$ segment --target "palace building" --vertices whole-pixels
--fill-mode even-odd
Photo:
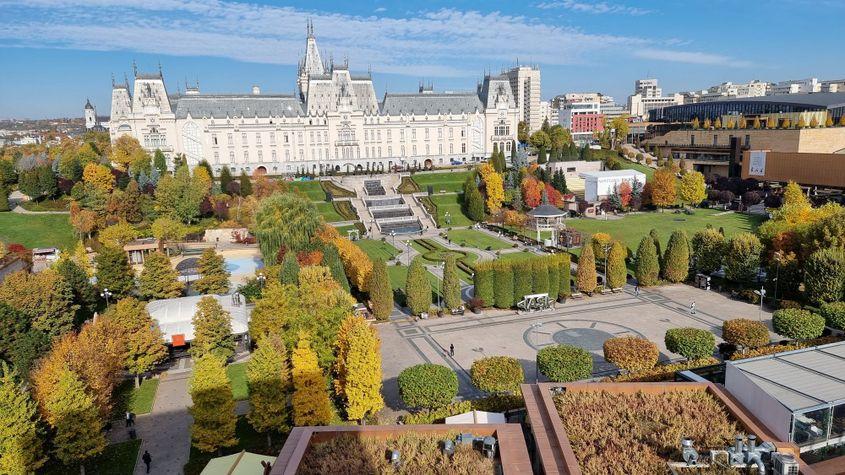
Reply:
[[[300,61],[296,95],[265,94],[255,85],[250,94],[202,94],[197,87],[187,87],[184,93],[168,94],[162,73],[142,74],[135,71],[131,92],[128,80],[113,86],[109,128],[112,141],[125,134],[133,135],[150,153],[159,149],[169,158],[183,153],[192,167],[204,159],[217,171],[227,166],[236,173],[257,171],[275,175],[292,174],[318,174],[422,168],[477,161],[490,155],[495,144],[508,155],[516,143],[518,122],[522,119],[508,75],[485,75],[474,92],[434,92],[432,87],[421,86],[417,93],[385,93],[381,100],[377,98],[370,73],[353,75],[346,62],[338,64],[321,60],[313,29],[309,22],[304,58]]]

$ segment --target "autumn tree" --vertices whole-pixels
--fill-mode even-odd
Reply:
[[[95,163],[90,163],[85,166],[83,173],[83,181],[86,185],[107,193],[111,192],[114,188],[115,180],[114,176],[111,172],[108,167]]]
[[[756,235],[751,233],[745,232],[733,236],[728,242],[726,248],[725,273],[725,277],[731,280],[738,281],[750,281],[755,277],[759,269],[760,259],[760,255],[762,251],[762,245]]]
[[[290,251],[297,252],[306,249],[310,244],[312,238],[320,225],[320,220],[315,205],[306,198],[294,193],[277,193],[261,201],[258,209],[255,214],[255,228],[254,233],[257,237],[262,254],[267,265],[276,264],[280,247],[284,246]]]
[[[23,314],[29,319],[28,326],[51,337],[63,335],[72,329],[79,306],[74,303],[74,296],[73,289],[64,280],[59,273],[51,268],[36,274],[32,274],[25,271],[19,271],[7,276],[0,285],[0,302],[5,303]]]
[[[116,139],[111,148],[111,153],[110,160],[119,166],[124,170],[128,170],[133,163],[141,161],[145,158],[149,161],[149,157],[146,152],[141,146],[137,139],[128,134],[124,134]]]
[[[194,328],[194,338],[191,342],[191,354],[195,359],[208,353],[212,353],[225,360],[234,354],[235,341],[232,334],[231,319],[229,312],[225,311],[214,296],[206,296],[201,298],[197,305],[197,309],[191,322]]]
[[[25,384],[19,380],[18,373],[13,370],[4,362],[0,361],[0,473],[13,474],[24,474],[33,473],[44,464],[44,457],[42,443],[39,437],[39,420],[36,407]]]
[[[131,241],[137,238],[141,233],[132,225],[125,221],[122,220],[105,228],[99,232],[98,239],[103,245],[121,248]]]
[[[164,243],[169,242],[178,242],[185,238],[188,232],[188,228],[181,222],[166,216],[162,216],[155,219],[151,226],[152,236]]]
[[[144,261],[143,269],[138,280],[138,291],[143,298],[150,299],[164,299],[173,298],[181,296],[184,288],[183,283],[179,281],[179,276],[177,271],[173,267],[169,259],[158,250],[147,255]]]
[[[636,276],[638,285],[646,287],[657,284],[660,270],[658,252],[653,239],[649,236],[645,236],[641,241],[638,248],[636,256]]]
[[[291,358],[294,389],[292,399],[294,422],[295,426],[326,425],[331,421],[333,410],[326,387],[326,382],[318,364],[317,357],[311,347],[310,340],[306,334],[302,334],[296,347],[293,351]]]
[[[462,305],[460,279],[458,275],[457,262],[457,256],[453,253],[448,253],[446,257],[444,265],[442,286],[443,302],[447,309],[456,309]]]
[[[198,263],[198,271],[202,278],[192,283],[192,287],[200,294],[226,294],[229,290],[229,283],[230,273],[226,270],[224,258],[212,248],[208,248],[202,254]]]
[[[71,370],[64,368],[59,371],[54,390],[46,396],[45,404],[46,420],[55,432],[53,442],[56,457],[65,465],[80,464],[81,473],[85,474],[82,465],[87,460],[99,454],[105,449],[107,442],[102,429],[102,421],[92,398],[85,392],[85,385]]]
[[[664,261],[663,276],[667,281],[675,283],[684,281],[688,277],[690,260],[689,251],[689,244],[683,231],[676,230],[672,234],[667,245]]]
[[[173,175],[164,175],[156,186],[155,195],[156,204],[161,214],[190,225],[200,214],[200,206],[207,193],[207,180],[196,176],[192,177],[187,166],[180,166]]]
[[[725,241],[724,236],[715,229],[710,228],[696,232],[692,239],[692,249],[695,256],[695,263],[697,270],[708,274],[716,271],[720,269],[725,256]]]
[[[660,168],[655,171],[653,177],[651,199],[652,203],[659,208],[663,208],[673,206],[677,200],[676,189],[676,183],[675,174],[667,168]]]
[[[280,274],[280,279],[283,284],[291,284],[295,285],[298,284],[300,267],[294,252],[287,252],[282,261],[282,266]]]
[[[373,264],[373,268],[368,286],[367,285],[373,314],[377,320],[387,320],[393,309],[393,294],[386,265],[384,261],[380,259],[376,259]]]
[[[365,416],[374,414],[385,406],[381,395],[382,381],[380,345],[380,340],[375,329],[360,317],[350,316],[344,323],[344,331],[339,334],[344,341],[338,340],[338,362],[342,361],[343,375],[339,379],[343,382],[338,393],[344,400],[348,420],[362,420]]]
[[[578,260],[576,284],[579,292],[592,293],[595,289],[597,285],[597,279],[594,254],[592,245],[588,242],[583,245],[581,254]]]
[[[625,260],[627,256],[627,252],[625,246],[618,240],[613,242],[608,255],[607,264],[608,269],[606,270],[608,286],[612,289],[623,288],[627,280],[627,269]]]
[[[162,333],[147,311],[145,304],[132,297],[128,297],[119,301],[106,312],[102,317],[112,321],[121,331],[126,345],[124,356],[124,366],[129,373],[133,374],[136,388],[140,386],[140,375],[154,369],[156,364],[164,360],[169,354],[166,345],[165,347]]]
[[[189,391],[193,405],[188,409],[193,419],[193,424],[191,428],[191,439],[192,445],[202,452],[214,452],[226,447],[230,447],[239,443],[235,433],[237,418],[235,412],[235,403],[233,397],[231,382],[226,373],[225,359],[211,353],[206,353],[195,361],[191,378],[189,384]]]
[[[267,434],[268,450],[271,446],[271,434],[288,432],[289,426],[289,414],[286,395],[290,386],[290,371],[287,360],[286,350],[282,339],[278,336],[272,336],[264,341],[252,354],[251,358],[247,363],[247,381],[250,405],[250,409],[247,415],[247,419],[256,431]]]
[[[331,243],[326,243],[323,248],[323,265],[329,268],[335,281],[339,283],[344,290],[348,292],[350,291],[350,284],[345,272],[337,247]],[[369,288],[371,284],[367,283],[367,288]]]
[[[678,193],[682,202],[688,203],[692,206],[702,202],[706,197],[706,191],[705,182],[703,174],[697,171],[690,171],[683,175],[678,186]]]
[[[479,167],[479,173],[485,186],[486,200],[486,207],[488,212],[492,214],[498,212],[501,208],[502,203],[504,199],[504,192],[502,176],[487,162]]]
[[[128,295],[134,286],[134,273],[129,264],[126,254],[122,249],[112,246],[104,246],[95,258],[96,266],[97,284],[100,289],[107,289],[117,298]]]
[[[421,259],[413,259],[409,267],[405,287],[406,304],[415,316],[427,311],[432,302],[431,291],[431,285],[427,275],[427,271],[424,266]]]

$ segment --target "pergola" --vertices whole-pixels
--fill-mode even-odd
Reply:
[[[562,227],[566,227],[562,220],[567,214],[567,212],[549,204],[541,204],[526,214],[531,217],[533,225],[537,233],[537,241],[542,243],[541,234],[542,231],[551,231],[551,239],[553,243],[557,243],[557,231]]]

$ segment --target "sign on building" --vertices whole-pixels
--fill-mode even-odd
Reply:
[[[748,176],[765,176],[766,160],[766,150],[756,150],[754,151],[750,151],[749,156],[749,167]]]

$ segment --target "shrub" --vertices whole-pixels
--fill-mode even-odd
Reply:
[[[637,251],[636,262],[636,276],[638,284],[644,287],[658,284],[658,277],[660,269],[658,252],[653,239],[646,235],[641,241]]]
[[[557,382],[568,382],[588,378],[592,375],[593,363],[592,355],[588,352],[578,347],[560,344],[558,345],[545,347],[538,351],[537,356],[537,363],[539,371],[552,381]]]
[[[805,348],[838,342],[843,340],[843,337],[826,336],[785,345],[769,345],[761,347],[741,353],[734,353],[729,360],[736,360],[752,358],[762,356]]]
[[[400,395],[405,404],[410,407],[423,408],[437,408],[447,406],[457,394],[458,382],[456,373],[445,366],[433,364],[421,364],[404,369],[398,377],[398,383]]]
[[[470,371],[472,382],[477,388],[483,391],[491,393],[509,392],[514,393],[518,392],[520,384],[524,382],[524,373],[522,367],[516,358],[504,356],[492,356],[477,360],[473,363]]]
[[[759,322],[741,318],[737,319],[728,320],[723,323],[723,339],[728,343],[746,348],[756,348],[765,345],[769,343],[769,337],[768,330],[764,324]]]
[[[666,346],[669,351],[682,355],[688,360],[696,360],[712,356],[715,346],[715,336],[710,332],[706,330],[694,328],[675,328],[667,330],[664,340]]]
[[[826,303],[822,305],[820,311],[826,322],[827,326],[841,330],[845,330],[845,302],[833,302],[831,303]]]
[[[725,277],[730,280],[737,281],[751,281],[755,276],[759,267],[762,245],[756,235],[747,232],[735,235],[728,242],[725,254],[726,258],[725,265]]]
[[[629,372],[640,371],[649,369],[655,366],[658,360],[659,355],[659,351],[656,345],[648,340],[637,337],[617,337],[606,340],[603,346],[604,358],[618,367]]]
[[[445,418],[472,411],[471,401],[460,401],[462,402],[451,403],[440,408],[429,410],[424,410],[403,416],[402,420],[404,424],[411,425],[443,423]]]
[[[658,365],[648,370],[635,372],[617,376],[611,380],[617,382],[651,382],[670,381],[674,380],[675,373],[681,371],[718,364],[719,360],[713,357],[706,358],[678,363],[664,364]]]
[[[670,282],[675,283],[685,281],[689,273],[689,264],[690,260],[689,251],[689,244],[687,240],[686,235],[683,231],[674,231],[670,237],[664,257],[664,261],[663,276]]]
[[[845,290],[845,251],[833,248],[826,248],[815,252],[808,258],[805,267],[805,286],[806,292],[811,301],[818,303],[839,301],[843,299],[843,290]]]
[[[774,332],[792,339],[801,340],[815,338],[821,335],[824,330],[825,320],[822,316],[811,312],[807,310],[797,309],[781,309],[774,312],[772,317]]]
[[[475,297],[482,299],[485,305],[491,305],[494,301],[494,272],[491,263],[484,262],[476,265],[474,275]]]
[[[471,400],[472,409],[489,412],[504,412],[525,407],[524,399],[520,392],[516,394],[495,394],[485,397],[479,399]]]

